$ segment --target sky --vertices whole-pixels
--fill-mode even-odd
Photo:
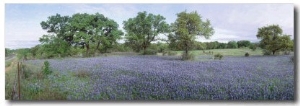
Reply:
[[[228,3],[222,4],[190,4],[186,3],[182,4],[169,3],[159,4],[158,3],[148,4],[129,3],[123,4],[84,4],[80,3],[58,4],[53,3],[51,4],[36,4],[38,3],[30,4],[18,4],[6,3],[5,5],[4,30],[5,48],[17,49],[18,48],[28,48],[39,44],[39,38],[43,35],[48,33],[40,27],[40,22],[47,20],[47,17],[57,14],[71,16],[76,13],[88,13],[93,14],[97,12],[107,17],[116,21],[119,25],[119,29],[123,30],[123,21],[136,16],[138,12],[146,11],[150,13],[158,15],[159,14],[165,17],[168,24],[175,22],[177,17],[176,14],[185,10],[188,12],[197,11],[201,16],[203,20],[209,19],[215,31],[214,35],[208,40],[203,37],[198,37],[197,40],[203,42],[215,41],[226,42],[233,40],[237,41],[240,40],[248,40],[252,42],[260,41],[256,37],[258,28],[269,25],[278,24],[283,30],[284,34],[292,35],[292,40],[294,37],[294,4],[260,4],[256,3],[250,4],[232,4]]]

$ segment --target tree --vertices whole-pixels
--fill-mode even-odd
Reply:
[[[133,18],[128,19],[128,20],[123,22],[125,31],[126,31],[126,35],[125,36],[126,42],[130,43],[130,45],[136,52],[140,52],[142,49],[145,52],[146,49],[150,46],[152,41],[156,41],[156,39],[159,34],[163,34],[168,32],[168,25],[166,22],[164,17],[160,15],[156,15],[149,13],[148,15],[148,13],[144,11],[145,12],[139,12],[137,16]]]
[[[197,42],[196,40],[195,44],[196,42],[195,49],[198,50],[205,50],[206,48],[206,44],[201,42]]]
[[[30,49],[28,48],[23,48],[21,49],[17,49],[17,56],[20,60],[21,59],[27,60],[28,59],[28,55],[30,55]]]
[[[217,49],[226,49],[227,48],[227,44],[225,43],[218,43],[218,45]]]
[[[228,45],[227,48],[238,48],[238,45],[236,41],[229,41],[227,45]]]
[[[62,56],[66,56],[71,54],[71,47],[75,47],[80,46],[84,49],[86,49],[86,56],[89,56],[91,47],[95,48],[95,51],[100,49],[105,52],[109,49],[114,45],[117,44],[117,40],[120,39],[124,32],[118,29],[118,24],[114,21],[108,18],[103,15],[98,13],[94,14],[81,13],[78,13],[71,16],[73,17],[66,16],[62,16],[58,14],[48,17],[48,21],[42,21],[41,24],[42,29],[47,30],[48,34],[44,35],[40,38],[40,42],[42,43],[40,51],[46,51],[40,53],[44,53],[47,57]]]
[[[42,21],[40,24],[42,28],[48,32],[48,34],[42,36],[39,40],[44,46],[42,46],[41,50],[46,50],[43,52],[46,57],[49,58],[57,56],[61,56],[63,57],[68,55],[68,51],[69,52],[73,42],[73,35],[69,32],[71,32],[69,28],[70,26],[70,22],[69,24],[70,17],[68,16],[61,16],[60,14],[56,14],[56,15],[48,17],[48,20],[46,21]],[[38,50],[34,50],[32,55],[36,57],[36,53],[34,53]]]
[[[40,48],[43,52],[40,53],[46,57],[46,58],[59,57],[64,57],[69,55],[70,54],[70,50],[71,46],[68,42],[55,36],[51,35],[43,35],[40,39],[39,41],[43,44],[42,45]]]
[[[291,49],[291,44],[293,44],[290,38],[290,35],[282,34],[283,32],[279,25],[268,25],[270,26],[266,26],[259,28],[258,27],[257,38],[261,39],[259,46],[266,52],[270,52],[274,55],[275,53],[280,51],[283,50]]]
[[[98,13],[94,14],[80,13],[78,13],[73,15],[70,19],[69,24],[69,28],[68,26],[69,31],[68,33],[73,36],[73,44],[77,45],[81,45],[85,50],[86,48],[86,56],[89,56],[90,52],[91,45],[96,44],[97,44],[96,48],[94,49],[99,50],[101,44],[103,48],[104,52],[106,52],[108,48],[112,48],[112,45],[116,44],[118,39],[120,39],[123,34],[123,32],[122,31],[118,29],[118,24],[114,21],[108,18],[103,15]]]
[[[257,49],[257,45],[255,43],[251,43],[249,47],[251,50],[255,51]]]
[[[202,36],[208,39],[214,34],[214,30],[211,25],[209,20],[208,19],[205,21],[202,20],[200,15],[196,11],[188,13],[185,11],[182,12],[177,14],[177,18],[174,24],[173,23],[175,32],[174,36],[177,36],[173,38],[175,38],[178,40],[178,44],[182,49],[183,47],[184,52],[182,57],[184,57],[181,59],[185,60],[189,59],[189,49],[190,51],[193,47],[196,37],[197,36]]]
[[[70,25],[69,23],[70,17],[68,16],[61,16],[60,14],[56,14],[56,15],[48,17],[48,20],[46,21],[42,21],[40,24],[42,28],[43,29],[47,31],[50,35],[50,36],[54,36],[65,41],[69,43],[69,45],[71,45],[73,38],[72,34],[67,33],[69,32],[68,26]]]
[[[10,55],[11,55],[12,52],[13,51],[8,48],[5,48],[5,57],[6,57]]]
[[[251,43],[250,41],[246,40],[239,40],[241,41],[237,41],[238,48],[245,47],[249,47]]]
[[[207,48],[208,49],[217,49],[218,47],[218,43],[220,42],[216,41],[213,41],[215,42],[206,42]]]

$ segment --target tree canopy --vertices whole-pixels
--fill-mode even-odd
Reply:
[[[126,32],[125,38],[127,43],[131,44],[130,46],[137,52],[144,50],[144,52],[150,46],[152,41],[156,41],[158,39],[156,39],[159,34],[163,34],[168,32],[169,25],[166,22],[164,17],[160,15],[155,15],[151,13],[148,14],[145,10],[144,12],[139,12],[137,16],[133,18],[129,18],[128,20],[123,22],[124,26],[125,27],[123,27]]]
[[[82,48],[86,48],[86,56],[89,56],[90,52],[90,45],[97,45],[95,49],[100,51],[100,44],[104,52],[105,52],[115,44],[116,44],[118,39],[120,39],[123,34],[121,30],[118,29],[118,24],[113,20],[108,18],[101,14],[97,13],[93,14],[82,13],[78,13],[71,16],[72,17],[66,16],[62,16],[58,14],[48,17],[48,21],[42,21],[41,24],[42,29],[47,30],[48,34],[41,36],[40,41],[43,45],[45,51],[48,56],[46,57],[51,57],[51,55],[59,54],[60,55],[65,56],[69,55],[70,47],[75,46],[76,48],[79,44]]]
[[[269,52],[273,54],[273,55],[277,52],[284,50],[291,50],[293,45],[293,43],[290,37],[290,35],[283,34],[283,32],[279,25],[268,25],[270,26],[266,26],[259,28],[258,29],[257,35],[256,35],[258,39],[261,39],[259,46],[263,49],[266,51],[264,52]]]
[[[185,11],[184,11],[177,14],[177,18],[172,27],[172,29],[174,32],[175,33],[168,35],[174,37],[168,37],[170,38],[174,38],[171,40],[174,40],[180,47],[184,49],[184,53],[183,58],[184,60],[189,59],[188,56],[189,55],[188,51],[192,49],[193,49],[194,43],[197,35],[198,36],[202,36],[207,39],[208,39],[214,34],[214,30],[212,26],[211,25],[209,20],[203,21],[201,16],[195,11],[189,13]]]

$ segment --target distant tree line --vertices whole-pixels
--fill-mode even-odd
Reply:
[[[29,49],[21,49],[17,51],[24,59],[31,58],[49,58],[58,57],[77,56],[86,57],[93,56],[104,53],[115,52],[137,52],[145,55],[148,54],[155,54],[159,52],[165,53],[166,51],[179,50],[183,51],[182,59],[186,60],[190,59],[190,50],[224,49],[247,48],[254,50],[258,47],[262,48],[266,52],[263,54],[274,54],[280,51],[289,51],[293,50],[293,42],[288,35],[283,35],[282,31],[278,25],[273,25],[260,28],[258,30],[257,38],[262,40],[258,43],[252,43],[248,40],[230,41],[228,43],[224,43],[216,41],[212,42],[200,42],[196,41],[196,37],[199,36],[208,39],[214,34],[214,30],[210,23],[210,19],[203,20],[201,16],[197,11],[189,12],[185,11],[178,13],[175,22],[168,24],[165,17],[144,11],[142,12],[138,12],[137,16],[128,19],[123,22],[123,28],[125,32],[119,29],[118,23],[100,13],[91,14],[83,13],[77,13],[70,16],[62,16],[58,14],[48,17],[47,20],[40,23],[42,29],[46,30],[48,34],[42,36],[39,40],[42,43]],[[160,39],[158,35],[167,37],[167,39]],[[122,44],[117,41],[122,39],[126,42]]]

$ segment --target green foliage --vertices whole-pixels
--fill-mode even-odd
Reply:
[[[37,56],[45,58],[59,57],[63,57],[68,56],[72,54],[77,54],[79,53],[72,53],[75,51],[70,48],[79,46],[83,49],[86,49],[85,57],[86,56],[94,55],[97,50],[101,50],[101,52],[105,53],[115,45],[117,44],[117,40],[120,39],[123,34],[122,30],[118,30],[118,24],[114,21],[108,18],[103,15],[98,13],[94,14],[78,13],[71,16],[73,17],[66,16],[62,16],[58,14],[48,17],[48,21],[42,21],[40,26],[50,34],[44,35],[40,38],[40,42],[42,43],[40,51],[43,52]],[[36,57],[36,51],[33,47],[33,56]],[[92,48],[94,50],[89,50]]]
[[[229,41],[227,45],[228,45],[227,48],[238,48],[238,45],[236,41]]]
[[[218,43],[218,45],[217,49],[226,49],[227,47],[227,43]]]
[[[215,42],[206,42],[207,47],[205,48],[208,49],[217,49],[218,47],[218,41],[213,41]],[[227,46],[227,45],[226,44],[226,46]]]
[[[206,44],[205,43],[197,42],[196,40],[195,45],[195,49],[198,50],[206,50]]]
[[[249,48],[253,51],[255,51],[257,48],[258,47],[254,44],[250,44]]]
[[[162,52],[168,51],[168,45],[167,44],[158,42],[156,45],[157,45],[157,48],[159,53],[164,53]]]
[[[238,48],[245,47],[249,47],[251,44],[251,42],[247,40],[239,40],[241,41],[237,41]]]
[[[263,51],[263,55],[271,55],[273,53],[271,51],[264,49]]]
[[[23,75],[21,76],[25,78],[23,79],[28,79],[29,78],[34,74],[33,71],[27,68],[26,65],[22,64],[22,66],[21,67],[25,70],[21,70],[23,71],[22,73]]]
[[[260,44],[259,46],[263,49],[265,49],[265,53],[263,54],[268,54],[268,52],[271,52],[273,55],[278,54],[279,51],[288,50],[292,50],[293,46],[293,42],[290,37],[290,35],[281,34],[283,33],[283,32],[279,25],[268,25],[270,26],[266,26],[259,28],[258,27],[257,38],[261,39]]]
[[[12,61],[5,61],[5,67],[7,67],[11,66]]]
[[[17,55],[18,59],[22,59],[27,60],[30,54],[30,49],[28,48],[24,48],[22,49],[17,49]]]
[[[248,53],[249,52],[245,53],[245,57],[249,57],[251,55]]]
[[[5,48],[5,57],[11,56],[13,54],[14,50],[8,49],[10,48]]]
[[[126,41],[125,41],[134,51],[139,52],[142,50],[147,50],[147,49],[151,44],[152,41],[156,41],[157,35],[165,33],[169,32],[168,31],[169,26],[166,22],[164,17],[160,15],[156,15],[149,13],[149,14],[145,11],[143,12],[139,12],[137,16],[133,18],[131,18],[123,22],[124,26],[123,28],[125,29],[127,34],[125,36]]]
[[[50,63],[48,61],[44,61],[43,72],[44,75],[48,75],[52,73],[52,71],[50,69]]]
[[[185,60],[189,59],[188,51],[189,51],[194,48],[196,36],[202,36],[208,39],[214,34],[214,29],[212,28],[209,20],[204,21],[202,20],[200,15],[195,11],[190,13],[188,13],[185,11],[180,13],[179,13],[178,12],[176,21],[172,24],[171,25],[171,31],[173,31],[174,32],[169,35],[170,37],[168,38],[173,38],[169,40],[174,40],[180,49],[183,49],[185,52],[182,57],[183,57],[183,60]]]
[[[219,53],[218,53],[214,55],[214,59],[219,59],[220,61],[223,57],[223,55]]]

